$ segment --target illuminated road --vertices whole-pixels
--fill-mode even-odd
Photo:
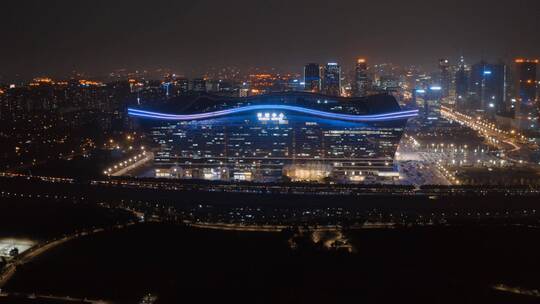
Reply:
[[[122,176],[127,174],[131,171],[135,170],[140,167],[154,160],[154,154],[151,152],[147,152],[143,151],[142,153],[125,160],[117,164],[112,166],[104,171],[104,174],[110,176]]]
[[[423,185],[440,185],[449,186],[453,184],[442,171],[438,163],[442,156],[439,153],[419,151],[420,144],[411,136],[405,135],[399,146],[399,152],[396,158],[399,161],[400,165],[401,184],[408,185],[414,185],[415,187],[419,187]]]
[[[280,195],[340,197],[353,196],[369,196],[378,195],[383,196],[406,195],[425,196],[449,194],[454,195],[484,195],[489,192],[491,194],[520,195],[539,195],[540,191],[537,187],[517,188],[506,188],[490,187],[479,192],[472,188],[449,188],[445,186],[424,188],[420,187],[415,189],[408,187],[384,187],[380,186],[360,187],[354,184],[290,184],[222,183],[202,183],[198,181],[183,181],[160,179],[135,179],[131,178],[101,179],[95,179],[86,184],[68,178],[36,176],[0,172],[0,185],[2,185],[2,179],[10,180],[25,181],[32,185],[36,183],[50,184],[52,191],[34,192],[30,186],[26,192],[14,191],[7,187],[0,187],[0,197],[12,198],[81,200],[85,201],[96,195],[101,198],[102,190],[111,191],[122,191],[122,189],[164,191],[216,193],[257,194]],[[58,190],[55,185],[61,185],[67,190],[76,186],[79,192],[82,186],[84,190],[77,195]]]
[[[506,152],[501,156],[502,158],[515,163],[537,165],[534,163],[530,163],[530,155],[532,153],[526,140],[525,136],[513,130],[509,131],[497,128],[495,124],[481,119],[481,117],[474,117],[454,110],[448,107],[441,106],[441,115],[446,119],[457,122],[470,128],[476,131],[486,139],[488,143]]]
[[[275,224],[271,225],[255,224],[229,223],[198,222],[196,222],[185,220],[183,223],[192,227],[202,229],[220,230],[227,231],[257,232],[280,232],[291,227],[291,225],[281,225]],[[396,227],[395,223],[370,222],[366,222],[359,225],[349,225],[348,229],[356,230],[363,229],[392,229]],[[319,225],[310,226],[308,225],[300,227],[296,227],[294,228],[300,231],[319,232],[330,232],[341,231],[344,227],[337,225],[331,225],[329,226]]]
[[[499,148],[506,150],[510,148],[503,144],[508,144],[518,151],[521,147],[514,143],[515,139],[510,137],[511,133],[497,128],[495,126],[493,123],[486,122],[478,118],[481,117],[473,117],[466,114],[461,113],[445,106],[441,106],[441,113],[442,117],[446,119],[451,121],[455,121],[472,129],[476,131],[486,138],[490,144]]]
[[[71,302],[75,303],[92,304],[108,304],[113,302],[101,300],[94,300],[78,298],[74,298],[67,296],[42,295],[38,294],[33,294],[11,293],[0,293],[0,298],[14,297],[18,299],[24,298],[23,299],[37,300],[36,301],[42,299],[45,300],[50,300],[66,302],[70,303]]]

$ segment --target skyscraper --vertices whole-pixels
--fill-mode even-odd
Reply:
[[[448,97],[450,93],[451,81],[450,69],[449,60],[447,59],[440,59],[439,62],[440,81],[441,91],[442,97]]]
[[[304,68],[304,74],[305,90],[311,92],[320,92],[321,88],[321,73],[319,64],[315,63],[308,63]]]
[[[538,60],[522,59],[515,59],[514,86],[514,94],[516,102],[516,116],[536,115],[539,110],[540,105],[538,104],[537,89],[537,66],[539,62]]]
[[[354,96],[359,97],[363,97],[367,95],[367,92],[369,88],[369,78],[367,72],[367,62],[365,59],[361,58],[357,60],[355,71],[354,94]]]
[[[186,78],[181,77],[183,78],[178,78],[176,81],[176,87],[178,94],[179,95],[187,93],[189,90],[189,80]]]
[[[206,84],[206,80],[203,78],[195,78],[197,79],[193,79],[192,90],[192,91],[199,92],[205,92],[207,91]]]
[[[492,64],[482,61],[472,66],[471,74],[470,89],[471,94],[477,102],[477,108],[492,114],[500,114],[506,112],[507,108],[506,101],[506,65],[502,63],[496,64]]]
[[[462,107],[466,101],[468,96],[469,88],[469,71],[466,65],[463,57],[461,57],[459,62],[458,69],[455,76],[456,96],[456,102],[458,107]]]
[[[341,93],[341,67],[336,63],[328,63],[324,68],[322,83],[322,90],[324,94],[331,96],[339,96]]]

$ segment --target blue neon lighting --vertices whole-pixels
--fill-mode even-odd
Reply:
[[[484,70],[484,75],[491,75],[492,73],[492,71],[486,70],[485,72]]]
[[[283,105],[251,105],[242,107],[212,112],[193,114],[186,114],[180,115],[146,111],[130,108],[128,108],[128,114],[131,116],[156,119],[181,121],[202,120],[251,111],[260,110],[283,110],[297,112],[327,118],[339,120],[361,122],[401,120],[416,117],[418,114],[418,110],[412,110],[372,115],[352,115],[327,112],[295,106]]]
[[[430,90],[434,91],[438,91],[442,90],[442,87],[440,86],[434,86],[430,87]]]

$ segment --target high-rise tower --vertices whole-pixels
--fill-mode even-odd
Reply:
[[[339,96],[341,93],[341,67],[336,63],[328,63],[324,68],[322,83],[322,90],[324,94],[332,96]]]
[[[368,68],[366,59],[360,58],[356,61],[355,73],[355,79],[353,89],[354,87],[354,96],[358,97],[362,97],[366,96],[369,89],[370,83],[367,71]]]
[[[450,68],[449,60],[447,59],[440,59],[439,61],[440,79],[441,91],[442,97],[448,97],[450,93],[450,89],[452,81],[451,79]]]
[[[305,90],[307,91],[317,93],[315,92],[320,92],[321,88],[321,72],[320,65],[316,63],[308,63],[304,68],[304,74]]]
[[[520,116],[522,117],[530,115],[536,115],[540,110],[540,106],[537,94],[537,66],[540,60],[524,59],[517,59],[513,62],[515,63],[514,78],[514,94],[516,102],[516,116]]]

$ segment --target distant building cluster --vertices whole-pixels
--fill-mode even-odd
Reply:
[[[75,118],[69,123],[77,125],[77,117],[88,118],[88,114],[104,114],[99,117],[99,125],[104,129],[111,129],[116,122],[120,128],[124,117],[122,108],[130,95],[130,85],[127,81],[121,82],[116,81],[107,84],[97,81],[82,79],[71,79],[67,81],[56,81],[50,78],[36,78],[25,85],[17,85],[13,84],[0,90],[0,120],[10,121],[25,120],[40,115],[57,114],[66,118],[71,117]],[[84,115],[77,114],[84,113]]]
[[[375,76],[369,73],[367,60],[363,58],[359,58],[355,65],[352,77],[350,77],[348,82],[343,81],[346,79],[341,66],[337,63],[333,62],[322,65],[315,63],[309,63],[304,68],[304,77],[305,91],[316,93],[321,93],[330,96],[338,96],[361,97],[377,94],[383,92],[389,92],[399,87],[398,80],[392,86],[386,80],[394,79],[391,75],[385,75],[380,77],[379,81],[374,82]]]
[[[522,130],[538,130],[540,104],[538,92],[538,87],[537,69],[539,60],[533,59],[518,58],[509,63],[502,61],[495,63],[483,61],[470,65],[466,64],[463,56],[456,65],[449,65],[447,59],[442,59],[439,68],[439,85],[441,89],[440,98],[448,98],[448,103],[454,103],[458,109],[477,112],[488,118],[509,122],[515,128]]]

